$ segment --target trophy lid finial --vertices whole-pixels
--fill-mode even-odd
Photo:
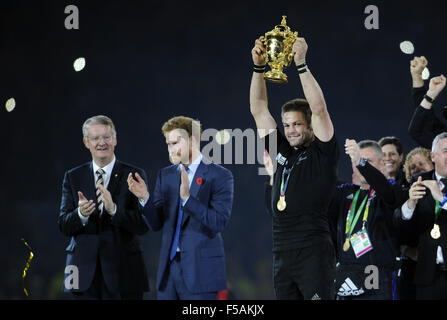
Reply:
[[[283,14],[282,19],[281,25],[286,26],[286,17],[288,17],[284,15]]]

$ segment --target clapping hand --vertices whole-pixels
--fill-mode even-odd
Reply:
[[[425,196],[426,192],[426,188],[423,183],[422,178],[423,177],[419,176],[417,181],[414,182],[409,190],[409,199],[407,203],[407,204],[410,209],[414,209],[419,199],[420,199]]]
[[[181,165],[181,180],[180,191],[180,196],[183,201],[186,201],[190,195],[189,180],[188,175],[183,165]]]
[[[79,196],[78,205],[79,209],[82,216],[87,217],[91,215],[94,212],[95,208],[95,202],[92,200],[90,200],[86,199],[86,198],[81,191],[78,191],[78,198]]]
[[[99,192],[100,190],[101,196],[98,198],[103,201],[104,207],[104,209],[109,213],[113,213],[115,210],[116,205],[115,204],[113,201],[112,197],[108,189],[107,189],[101,184],[98,185]]]
[[[128,186],[129,190],[139,199],[140,199],[146,202],[149,197],[149,193],[146,185],[144,179],[143,180],[137,171],[135,174],[135,179],[133,178],[132,173],[129,173],[128,180],[127,178]]]

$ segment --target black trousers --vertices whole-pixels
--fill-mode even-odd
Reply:
[[[393,282],[395,278],[394,273],[392,269],[384,268],[379,268],[379,274],[378,289],[365,289],[363,283],[358,283],[358,285],[362,287],[365,292],[357,296],[352,295],[348,296],[337,296],[337,300],[393,300],[393,291],[394,289]],[[364,279],[366,274],[362,271],[367,267],[362,265],[360,274],[351,274],[353,279]],[[350,276],[349,273],[342,277]]]
[[[398,280],[398,300],[416,300],[416,287],[414,284],[414,275],[416,266],[416,262],[410,259],[406,259],[402,261],[401,268],[401,274]]]
[[[436,272],[435,278],[432,284],[427,286],[417,286],[417,300],[447,300],[447,270],[441,270],[438,268]]]
[[[95,273],[91,286],[84,292],[74,292],[73,294],[76,300],[142,300],[143,296],[143,292],[135,293],[116,293],[109,291],[103,277],[102,269],[100,260],[98,255]]]
[[[335,252],[331,239],[318,239],[314,244],[308,247],[286,251],[274,252],[273,259],[273,276],[276,298],[279,300],[332,300],[335,298],[335,289],[334,285],[335,275]]]

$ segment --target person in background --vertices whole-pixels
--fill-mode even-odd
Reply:
[[[385,177],[391,180],[401,186],[407,186],[407,183],[403,169],[403,163],[404,155],[402,145],[400,141],[397,137],[392,136],[388,136],[380,139],[378,143],[382,149],[384,166],[383,168]]]
[[[399,300],[416,300],[416,287],[413,282],[417,259],[418,252],[417,251],[417,242],[411,234],[401,229],[401,247],[400,268],[398,283]],[[420,147],[416,147],[408,153],[404,165],[404,171],[409,184],[414,176],[421,173],[433,170],[434,166],[430,156],[430,150]]]
[[[447,133],[443,132],[435,137],[432,144],[431,157],[434,164],[434,170],[421,173],[414,178],[409,193],[409,199],[402,205],[401,212],[401,218],[412,225],[413,236],[418,246],[418,251],[414,282],[417,288],[416,293],[417,299],[447,299],[447,267],[446,263],[447,255],[447,198],[446,194],[447,184]]]
[[[408,131],[413,140],[419,144],[419,146],[430,149],[433,139],[439,134],[447,130],[447,126],[437,117],[434,111],[433,104],[446,85],[446,78],[442,75],[431,78],[428,89],[424,86],[424,82],[422,78],[422,72],[428,63],[427,58],[423,57],[415,57],[410,63],[410,72],[412,77],[413,89],[413,100],[416,107],[409,125]]]
[[[400,186],[396,184],[392,185],[385,177],[382,172],[383,166],[383,151],[376,141],[370,140],[363,140],[357,144],[355,140],[346,139],[345,148],[346,152],[350,157],[354,174],[361,185],[349,184],[339,185],[329,208],[329,214],[333,225],[334,239],[337,250],[337,267],[336,282],[337,298],[341,300],[392,300],[394,295],[394,267],[396,258],[399,254],[398,239],[398,232],[393,216],[394,208],[398,207],[405,201],[407,196]],[[369,288],[364,285],[367,276],[366,269],[370,264],[378,267],[379,281],[377,288]]]

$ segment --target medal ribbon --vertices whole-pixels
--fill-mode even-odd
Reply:
[[[375,192],[371,189],[369,196],[365,196],[360,206],[355,214],[351,214],[351,212],[355,212],[355,208],[357,203],[358,197],[360,193],[360,188],[356,193],[348,211],[346,226],[345,230],[346,238],[349,239],[363,209],[366,202],[366,207],[364,213],[362,221],[363,221],[363,228],[368,218],[370,204],[373,196]]]
[[[439,206],[440,202],[436,200],[435,199],[436,204],[435,205],[435,224],[436,222],[440,212],[442,211],[442,208]]]
[[[293,164],[288,170],[287,168],[288,160],[287,160],[283,169],[282,174],[280,190],[280,196],[284,197],[288,184],[291,173],[296,163],[301,156],[306,150],[305,150],[298,154],[298,155]],[[287,173],[287,178],[284,182],[284,178]]]

